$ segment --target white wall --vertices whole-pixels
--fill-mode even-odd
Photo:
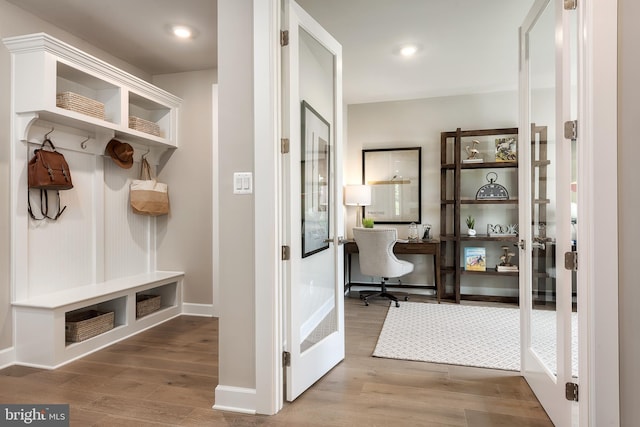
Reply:
[[[157,242],[158,246],[157,263],[160,270],[185,271],[184,288],[184,301],[189,311],[189,304],[202,305],[203,314],[212,314],[213,294],[212,243],[213,235],[212,206],[212,187],[214,180],[212,160],[212,133],[211,122],[212,112],[211,87],[217,80],[216,69],[154,76],[152,83],[183,99],[179,114],[179,148],[164,160],[158,168],[158,179],[169,184],[171,211],[168,221],[159,223]]]
[[[252,390],[256,388],[255,351],[255,286],[254,195],[233,195],[233,172],[253,172],[254,158],[253,74],[253,0],[218,0],[218,48],[219,66],[218,71],[219,93],[219,163],[218,168],[220,216],[218,220],[220,225],[220,274],[219,381],[218,389],[227,388]],[[260,182],[254,182],[254,191],[260,191]]]

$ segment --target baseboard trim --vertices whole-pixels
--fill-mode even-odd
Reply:
[[[15,347],[9,347],[9,348],[2,350],[0,350],[0,369],[3,369],[10,366],[15,364]]]
[[[182,308],[182,314],[187,315],[209,317],[214,317],[214,308],[212,304],[206,304],[184,303],[183,301]]]
[[[213,405],[213,409],[217,410],[256,415],[256,390],[252,389],[230,386],[218,385],[215,390],[215,404]]]

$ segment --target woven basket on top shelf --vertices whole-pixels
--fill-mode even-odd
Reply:
[[[86,310],[88,311],[66,313],[65,318],[65,337],[67,342],[80,342],[108,331],[114,328],[114,312],[102,312],[95,310]]]
[[[135,116],[129,116],[129,128],[157,136],[160,136],[160,129],[158,124]]]
[[[105,121],[105,111],[104,104],[97,101],[72,92],[64,92],[56,95],[56,106],[65,109],[73,111],[100,119]]]

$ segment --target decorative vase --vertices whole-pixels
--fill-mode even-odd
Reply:
[[[418,229],[417,224],[413,223],[411,223],[408,228],[408,240],[413,241],[417,241],[418,239]]]
[[[468,236],[472,237],[476,236],[476,230],[474,229],[468,229]]]

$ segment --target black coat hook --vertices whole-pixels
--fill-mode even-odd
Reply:
[[[87,143],[91,138],[90,136],[86,136],[88,137],[80,143],[80,145],[82,149],[86,149],[87,145]]]

